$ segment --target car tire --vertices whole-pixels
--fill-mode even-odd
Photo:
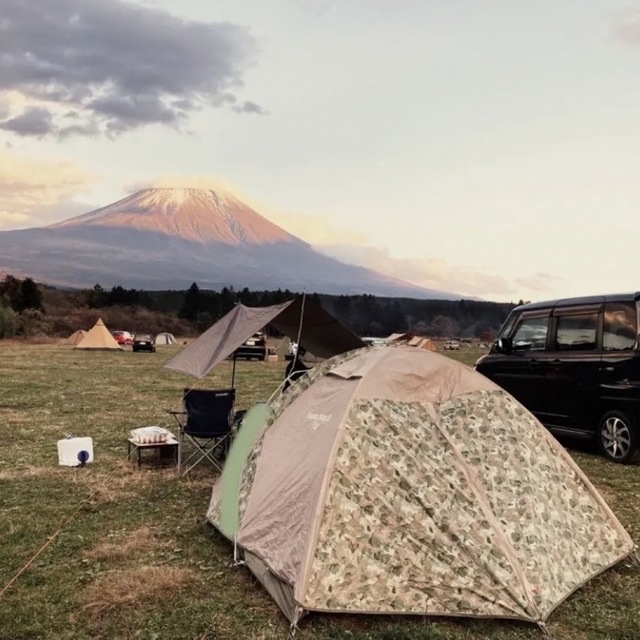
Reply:
[[[638,444],[638,432],[635,424],[625,412],[613,410],[605,413],[600,420],[596,435],[598,446],[601,452],[608,460],[622,464],[628,464],[633,460]]]

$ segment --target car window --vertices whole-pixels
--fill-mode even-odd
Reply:
[[[506,320],[500,329],[497,338],[504,337],[509,335],[517,319],[519,314],[513,313],[508,316]]]
[[[533,317],[525,318],[518,324],[512,337],[512,344],[514,349],[519,350],[541,351],[545,349],[548,328],[549,316],[544,317]]]
[[[605,306],[604,316],[603,339],[603,350],[607,351],[616,350],[628,350],[633,349],[636,343],[637,329],[637,315],[635,303],[607,303]]]
[[[555,344],[555,349],[559,351],[573,351],[596,350],[596,338],[598,313],[586,313],[558,317]]]

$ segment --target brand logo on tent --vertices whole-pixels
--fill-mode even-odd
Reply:
[[[316,430],[322,424],[327,423],[331,418],[333,414],[322,414],[309,412],[306,416],[306,420],[310,421],[310,425],[311,430]]]

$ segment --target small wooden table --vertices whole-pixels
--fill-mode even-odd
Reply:
[[[138,469],[141,465],[142,453],[143,450],[157,449],[162,457],[164,452],[171,454],[173,460],[177,465],[178,455],[178,442],[175,438],[169,437],[165,442],[157,443],[140,443],[129,437],[127,441],[128,442],[127,459],[130,459],[132,451],[137,451],[137,463]]]

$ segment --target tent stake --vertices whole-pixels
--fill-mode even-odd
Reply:
[[[545,638],[547,638],[550,640],[554,640],[552,635],[548,629],[547,625],[543,622],[537,622],[538,626],[542,632]]]

